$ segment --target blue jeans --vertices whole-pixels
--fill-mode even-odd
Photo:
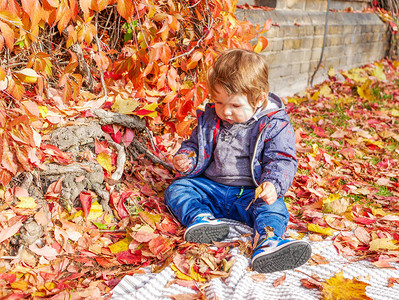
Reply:
[[[208,213],[212,215],[216,218],[226,218],[236,220],[245,223],[255,229],[253,233],[257,232],[261,235],[266,235],[265,226],[273,226],[275,235],[281,237],[285,231],[289,218],[289,213],[282,197],[278,198],[276,202],[271,205],[266,204],[262,199],[257,199],[246,212],[247,205],[255,198],[255,187],[239,187],[223,185],[204,177],[196,177],[194,178],[181,178],[176,180],[169,186],[165,192],[165,203],[170,210],[181,223],[187,227],[199,213]]]

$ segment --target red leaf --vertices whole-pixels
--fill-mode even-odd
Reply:
[[[126,207],[125,206],[124,201],[125,201],[127,197],[129,197],[132,192],[125,192],[121,194],[121,195],[117,193],[111,193],[111,197],[112,203],[114,207],[117,211],[119,217],[122,219],[126,217],[129,217],[129,213]]]
[[[125,134],[121,137],[123,138],[121,139],[125,147],[128,147],[131,143],[135,135],[133,130],[129,128],[126,128]]]
[[[85,217],[87,217],[89,215],[91,206],[92,204],[92,197],[90,192],[81,192],[79,196],[80,198],[81,204],[82,202],[82,206],[84,213]]]
[[[340,152],[346,159],[350,160],[354,158],[355,158],[355,154],[356,154],[355,150],[352,148],[345,148],[340,151]]]
[[[139,264],[141,263],[143,258],[141,254],[141,250],[138,250],[133,253],[129,250],[121,252],[115,254],[119,262],[123,263],[124,264]]]
[[[354,220],[355,222],[360,223],[366,225],[372,224],[376,222],[377,220],[364,217],[355,217]]]
[[[150,250],[153,254],[157,256],[158,259],[162,259],[164,254],[170,249],[169,241],[161,236],[158,236],[158,237],[150,241],[148,245]]]
[[[320,137],[326,138],[327,136],[324,131],[323,128],[322,128],[318,126],[317,126],[313,128],[315,134]]]
[[[1,280],[5,280],[6,282],[11,283],[15,282],[16,278],[16,274],[14,272],[13,274],[7,273],[2,273],[4,274],[0,274],[0,278]]]
[[[60,195],[62,187],[62,182],[63,178],[62,177],[58,180],[50,184],[45,195],[46,200],[53,200],[58,199],[58,198]]]

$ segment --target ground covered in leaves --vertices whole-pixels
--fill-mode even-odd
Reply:
[[[95,157],[90,158],[87,151],[80,156],[97,161],[104,169],[106,190],[110,195],[109,205],[113,213],[105,212],[97,199],[97,194],[89,190],[80,192],[81,208],[62,206],[62,179],[52,183],[43,191],[44,197],[39,200],[14,180],[10,188],[0,190],[0,299],[32,298],[37,299],[98,299],[109,294],[123,276],[143,272],[141,267],[150,266],[153,272],[158,272],[170,264],[176,275],[175,283],[191,287],[201,295],[207,280],[217,277],[227,277],[233,261],[229,252],[234,246],[251,256],[252,245],[241,241],[217,244],[217,249],[185,242],[182,237],[184,230],[170,215],[163,205],[163,192],[174,177],[168,170],[154,164],[142,156],[126,162],[124,174],[120,180],[113,180],[110,175],[115,168],[116,160],[115,149],[106,141],[95,141]],[[296,134],[299,167],[293,185],[285,197],[291,213],[291,226],[299,233],[292,237],[299,239],[306,235],[313,241],[322,240],[334,234],[334,245],[340,255],[369,260],[378,268],[390,267],[390,263],[399,261],[399,236],[396,229],[399,223],[399,62],[383,60],[378,62],[345,72],[329,71],[329,80],[296,96],[286,99]],[[358,287],[356,297],[364,296],[365,284],[354,280],[347,280],[338,272],[335,277],[303,282],[305,288],[321,288],[325,299],[333,299],[342,285]],[[170,157],[176,151],[181,140],[169,132],[155,138],[160,157]],[[44,144],[42,151],[46,160],[66,164],[70,163],[70,157],[56,147]],[[51,109],[45,113],[48,118],[60,120],[76,114],[71,112],[60,115]],[[397,284],[399,278],[390,278],[389,285]],[[92,116],[80,108],[80,117]],[[75,182],[83,181],[85,176],[76,176]],[[130,139],[125,136],[120,142],[128,144]],[[323,257],[313,257],[314,262],[322,261]]]

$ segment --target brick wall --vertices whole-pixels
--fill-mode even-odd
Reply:
[[[327,0],[238,0],[238,4],[246,4],[260,6],[266,6],[278,9],[283,9],[306,10],[310,11],[313,10],[325,10],[327,6]],[[369,5],[370,0],[330,0],[330,8],[332,9],[341,10],[350,7],[355,10],[361,10],[365,8]]]
[[[271,90],[282,96],[288,96],[305,89],[309,84],[320,58],[322,50],[325,21],[325,11],[281,10],[276,9],[271,11],[255,10],[237,10],[236,14],[239,19],[246,18],[254,24],[263,24],[266,19],[271,19],[275,25],[264,35],[270,42],[263,53],[269,59]],[[370,13],[357,13],[329,12],[327,36],[323,57],[322,64],[313,80],[313,84],[319,83],[326,79],[328,70],[331,66],[338,70],[345,70],[378,60],[386,56],[389,44],[389,36],[386,24],[381,21],[377,15]]]

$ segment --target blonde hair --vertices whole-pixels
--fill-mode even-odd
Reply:
[[[262,96],[266,99],[263,104],[264,108],[267,104],[269,90],[268,73],[268,68],[266,60],[264,56],[249,50],[239,49],[231,49],[223,52],[219,55],[215,63],[209,72],[207,81],[211,96],[215,94],[216,90],[216,86],[222,87],[228,95],[239,94],[246,95],[249,103],[254,108]]]

